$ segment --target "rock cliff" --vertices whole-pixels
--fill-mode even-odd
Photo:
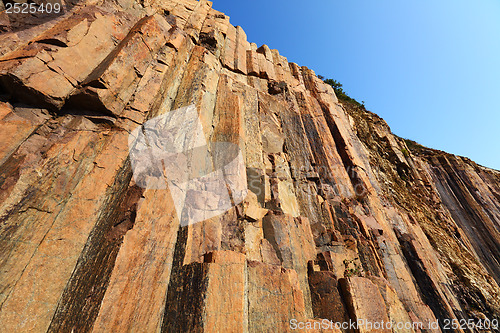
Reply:
[[[0,20],[4,31],[0,40],[0,332],[285,332],[304,327],[314,328],[308,331],[351,332],[352,327],[324,327],[326,323],[372,322],[419,323],[423,325],[378,329],[384,332],[499,331],[491,326],[500,316],[500,173],[463,158],[427,148],[395,136],[381,118],[350,102],[339,102],[332,88],[319,79],[312,70],[287,61],[278,51],[248,42],[243,28],[231,26],[228,17],[212,8],[212,2],[188,0],[132,1],[87,0],[68,4],[64,13],[20,30],[18,20],[2,12]],[[170,189],[141,187],[134,177],[129,148],[129,135],[148,120],[194,104],[207,142],[226,142],[239,146],[247,173],[240,176],[248,193],[242,202],[235,202],[225,213],[183,226]],[[195,194],[210,199],[217,196],[208,188]],[[359,333],[374,331],[367,325],[356,328]]]

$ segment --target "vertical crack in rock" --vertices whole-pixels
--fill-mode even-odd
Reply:
[[[484,210],[480,205],[484,199],[480,194],[477,188],[478,184],[474,184],[466,176],[462,178],[462,171],[453,167],[448,159],[442,156],[434,163],[434,158],[430,161],[436,166],[432,170],[438,184],[437,188],[444,203],[449,209],[452,216],[457,223],[465,232],[472,244],[475,252],[495,279],[500,283],[500,238],[495,236],[496,227],[494,221],[499,219],[498,214],[495,215],[492,211],[488,209]]]
[[[329,112],[325,111],[325,116],[327,123],[330,129],[330,132],[334,139],[337,151],[342,160],[346,171],[350,179],[354,189],[356,196],[361,199],[366,195],[366,186],[361,179],[358,174],[357,167],[353,162],[352,155],[351,157],[347,149],[347,145],[339,130],[336,123],[332,118]]]
[[[203,263],[192,263],[184,266],[184,259],[188,234],[188,227],[181,227],[178,232],[177,240],[174,255],[170,280],[166,297],[165,310],[161,330],[163,332],[202,332],[203,323],[202,318],[204,299],[206,296],[207,282],[207,271],[208,267]]]
[[[450,318],[451,315],[446,304],[437,290],[437,287],[428,274],[420,258],[419,258],[416,250],[409,235],[399,235],[398,240],[401,245],[404,256],[411,270],[424,301],[431,309],[438,320],[443,323],[445,319]]]
[[[106,205],[106,210],[101,213],[90,236],[74,271],[62,296],[49,328],[48,332],[73,331],[87,331],[91,329],[96,318],[113,269],[116,257],[122,243],[123,237],[127,231],[133,228],[136,215],[137,205],[143,191],[135,185],[129,186],[132,175],[129,161],[118,174],[114,184],[110,187]]]
[[[308,270],[308,275],[309,285],[311,289],[311,294],[313,311],[316,318],[323,318],[328,319],[336,323],[340,323],[349,322],[350,317],[346,309],[346,306],[339,290],[338,280],[337,279],[333,272],[325,270],[319,271],[314,271],[311,261]]]

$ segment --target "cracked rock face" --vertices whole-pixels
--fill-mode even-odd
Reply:
[[[500,172],[479,166],[467,159],[422,147],[393,135],[384,120],[360,107],[337,99],[332,88],[321,81],[312,70],[287,61],[278,51],[248,42],[243,28],[231,26],[228,17],[213,9],[210,1],[170,0],[140,2],[86,1],[69,4],[61,15],[21,30],[17,19],[1,16],[0,55],[0,332],[292,332],[295,322],[313,332],[351,332],[351,327],[325,327],[324,322],[350,323],[361,319],[374,322],[419,323],[423,326],[377,330],[387,332],[445,332],[444,320],[472,320],[476,327],[451,329],[460,332],[480,331],[479,322],[500,320]],[[153,125],[188,107],[197,114],[196,129],[200,145],[186,148],[163,129]],[[139,154],[147,170],[136,172],[137,159],[130,147],[131,134],[144,139],[133,148],[156,152],[151,161]],[[199,181],[199,177],[215,170],[222,183]],[[202,218],[178,207],[183,200],[190,200]],[[197,183],[195,190],[183,191],[176,179]],[[243,169],[222,168],[236,157]],[[215,149],[218,143],[235,150],[235,154]],[[217,194],[222,187],[226,193],[223,207]],[[190,127],[176,123],[176,131],[188,131]],[[358,332],[374,331],[363,325]],[[168,148],[155,141],[171,142]]]

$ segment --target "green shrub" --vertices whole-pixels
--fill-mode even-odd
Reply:
[[[418,143],[412,140],[407,139],[403,139],[405,142],[407,146],[410,150],[411,151],[418,151],[422,149],[426,149],[427,148]]]
[[[339,82],[333,79],[324,79],[323,81],[327,84],[333,87],[333,88],[338,99],[342,101],[347,101],[352,103],[359,107],[363,107],[364,109],[364,100],[361,104],[356,100],[350,97],[343,89],[343,85]],[[323,76],[319,75],[318,77],[323,80]]]
[[[359,258],[357,258],[350,260],[346,259],[342,260],[345,267],[344,276],[347,277],[358,276],[362,276],[363,274],[362,275],[363,270],[360,264],[358,264]]]

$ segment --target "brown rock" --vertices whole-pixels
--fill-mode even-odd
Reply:
[[[245,217],[249,219],[251,221],[256,221],[260,220],[267,214],[268,210],[263,208],[259,205],[257,197],[253,192],[249,191],[246,199],[243,205],[244,205],[244,211]]]
[[[324,318],[332,321],[335,323],[342,323],[349,322],[349,316],[339,292],[337,280],[335,276],[332,272],[324,271],[319,272],[315,271],[309,271],[308,275],[309,279],[309,284],[311,291],[311,297],[314,315],[317,318]]]
[[[117,17],[109,13],[103,13],[92,7],[85,7],[80,13],[57,25],[39,38],[43,41],[59,40],[59,44],[65,42],[60,40],[59,34],[64,31],[68,31],[66,38],[73,38],[80,41],[68,41],[69,45],[61,46],[54,45],[47,47],[35,45],[35,49],[31,46],[27,46],[4,58],[13,60],[3,62],[0,70],[2,79],[6,88],[14,94],[23,94],[22,97],[38,103],[44,103],[52,107],[61,108],[66,99],[75,89],[76,85],[85,81],[89,76],[106,58],[117,47],[116,42],[124,39],[135,22],[129,18],[123,22]],[[83,37],[79,38],[85,25],[87,32]],[[94,17],[91,21],[87,18],[90,14]],[[13,90],[14,82],[18,88]],[[87,57],[90,53],[93,57]]]
[[[246,268],[245,256],[243,254],[229,251],[219,251],[213,253],[209,266],[207,279],[208,281],[204,310],[204,332],[219,332],[224,331],[243,332],[247,330],[247,313],[245,296],[246,282],[245,270]]]
[[[299,286],[297,275],[294,270],[284,269],[278,266],[264,264],[259,262],[252,261],[248,263],[248,299],[249,303],[248,314],[249,323],[248,332],[258,332],[279,330],[280,331],[290,331],[290,319],[296,319],[300,321],[305,321],[305,312],[303,294]],[[275,310],[280,308],[280,312]]]
[[[162,314],[160,310],[165,301],[165,297],[170,276],[170,266],[164,266],[164,262],[172,261],[174,247],[177,235],[178,224],[172,202],[167,191],[157,190],[147,190],[144,195],[145,198],[138,210],[133,229],[127,233],[117,258],[115,266],[98,316],[94,325],[94,330],[103,331],[111,329],[117,331],[134,329],[151,331],[158,330]],[[141,300],[147,294],[149,307],[140,306]],[[171,211],[165,211],[164,207],[168,207]]]
[[[392,332],[392,330],[385,327],[389,320],[385,303],[376,285],[372,283],[369,279],[358,277],[354,277],[347,279],[342,279],[339,281],[341,286],[343,295],[345,295],[348,310],[351,318],[359,324],[358,328],[359,332]]]
[[[161,15],[154,15],[146,18],[137,23],[134,29],[120,45],[115,50],[112,58],[107,58],[105,63],[97,70],[87,77],[83,83],[83,88],[69,100],[70,107],[99,110],[104,113],[110,113],[114,115],[120,115],[124,107],[131,98],[137,87],[140,78],[144,76],[153,59],[153,57],[167,41],[168,31],[171,27]]]

